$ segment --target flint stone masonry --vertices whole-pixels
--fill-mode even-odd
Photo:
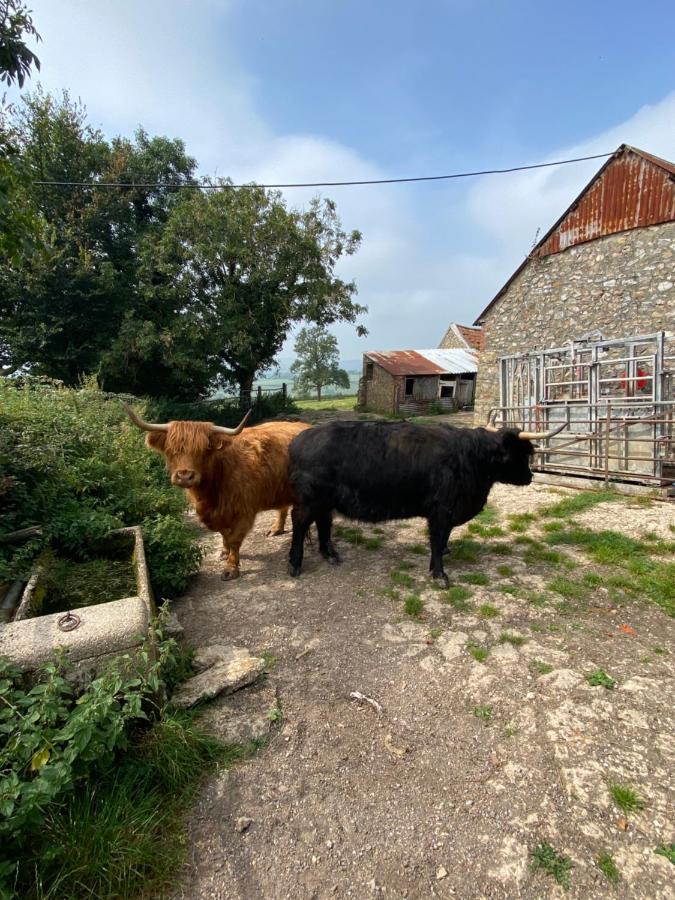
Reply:
[[[544,257],[533,257],[484,318],[485,348],[481,354],[477,383],[474,423],[478,425],[485,423],[490,407],[500,405],[498,357],[555,347],[599,329],[607,340],[666,330],[675,333],[675,221],[611,235]]]

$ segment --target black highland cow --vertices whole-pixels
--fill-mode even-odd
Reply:
[[[565,426],[544,434],[528,433],[514,429],[460,428],[449,426],[423,426],[406,422],[330,422],[302,432],[291,442],[289,449],[289,472],[291,487],[296,501],[292,511],[293,535],[289,559],[289,573],[295,577],[301,573],[305,537],[313,521],[317,525],[320,553],[332,564],[340,561],[331,540],[332,514],[334,510],[350,518],[372,522],[424,516],[428,521],[431,553],[430,570],[434,578],[449,584],[443,566],[443,556],[451,530],[473,518],[484,507],[491,487],[496,482],[528,486],[532,480],[530,460],[534,452],[533,439],[550,437]]]

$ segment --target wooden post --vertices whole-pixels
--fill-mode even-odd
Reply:
[[[257,392],[256,401],[259,406],[260,405],[262,400],[262,388],[259,384],[257,388]]]
[[[283,408],[286,408],[287,404],[287,384],[284,382],[282,385],[281,391],[282,395],[282,402]]]

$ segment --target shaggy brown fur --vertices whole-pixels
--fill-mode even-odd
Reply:
[[[199,518],[208,529],[221,532],[226,559],[223,580],[235,579],[240,573],[240,546],[252,527],[258,512],[272,509],[279,510],[275,526],[269,534],[283,534],[286,517],[293,500],[288,479],[288,446],[294,437],[309,426],[304,423],[283,421],[264,424],[246,429],[237,436],[230,437],[214,432],[210,422],[172,421],[167,432],[150,432],[146,434],[146,445],[164,455],[173,483],[186,488]]]

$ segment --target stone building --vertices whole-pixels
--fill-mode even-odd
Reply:
[[[451,323],[443,337],[439,345],[439,349],[465,349],[474,352],[480,352],[483,348],[483,333],[482,328],[473,326],[464,326],[457,323]]]
[[[483,424],[490,408],[501,406],[505,395],[500,393],[500,365],[503,370],[505,358],[561,346],[589,336],[605,341],[664,332],[666,340],[675,333],[675,164],[622,144],[539,242],[474,322],[483,329],[484,340],[476,389],[476,424]],[[660,376],[675,383],[675,376],[665,370]]]
[[[471,405],[473,401],[477,364],[475,353],[466,349],[431,349],[433,350],[371,351],[364,354],[362,376],[359,383],[358,405],[365,410],[390,414],[422,414]]]

